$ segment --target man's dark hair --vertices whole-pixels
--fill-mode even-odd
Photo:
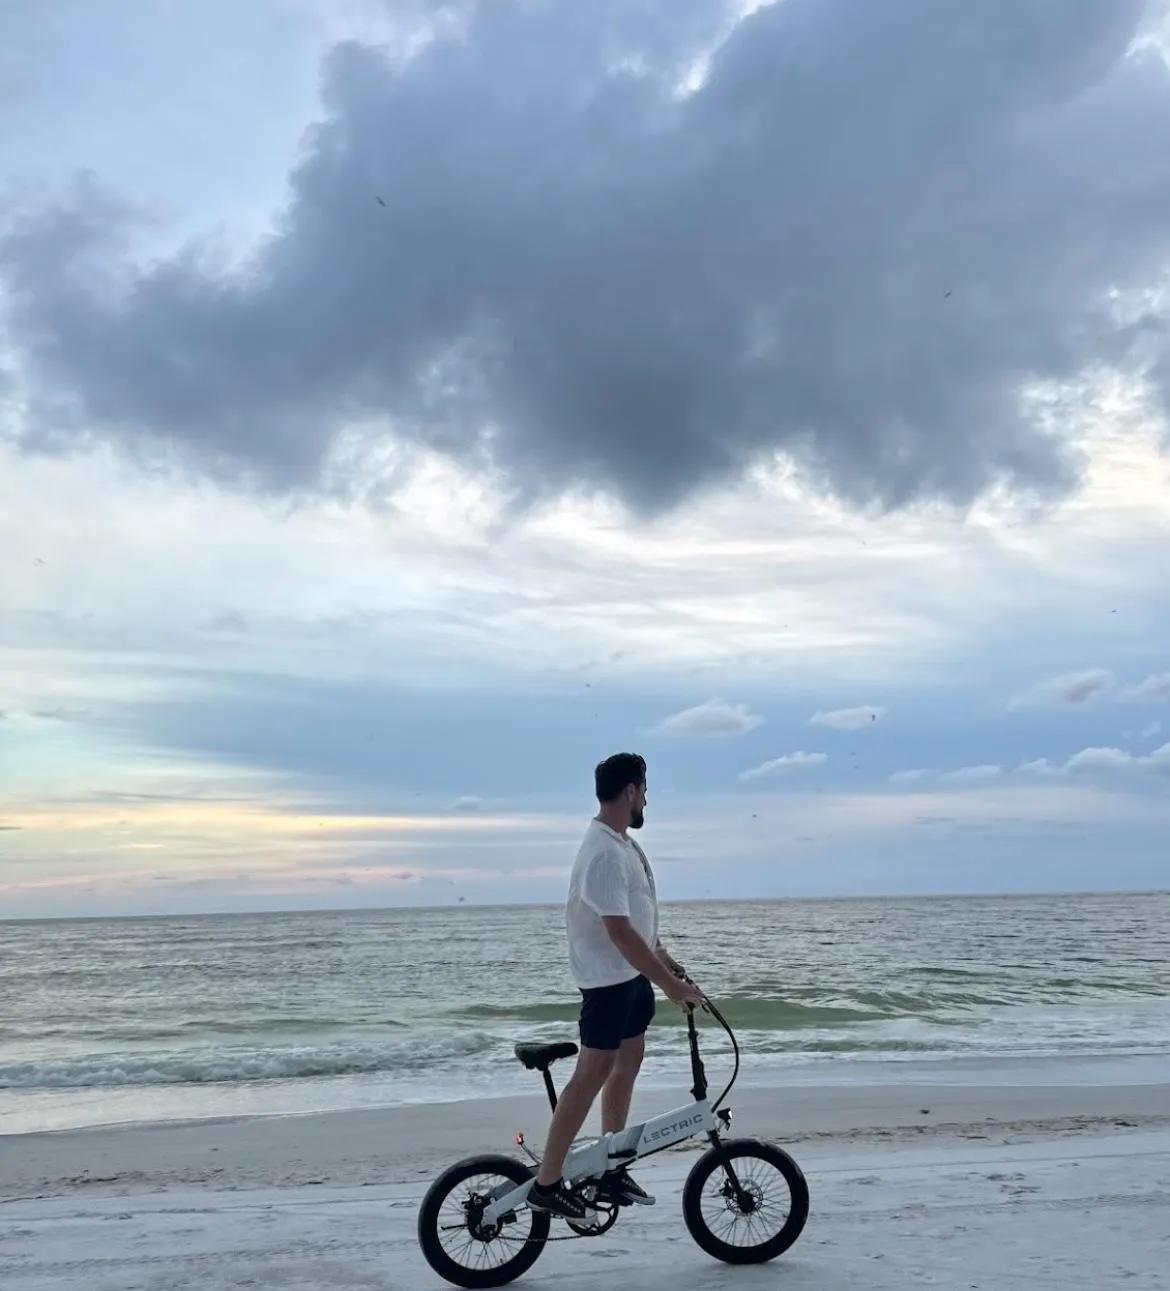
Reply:
[[[639,755],[631,753],[617,753],[600,762],[595,769],[596,796],[601,804],[615,801],[629,785],[642,785],[646,779],[646,763],[644,758]]]

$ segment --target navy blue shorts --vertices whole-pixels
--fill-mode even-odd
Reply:
[[[617,1050],[624,1040],[644,1035],[655,1013],[655,999],[652,985],[645,976],[639,975],[625,982],[605,987],[584,989],[579,1024],[580,1044],[584,1047],[601,1050]]]

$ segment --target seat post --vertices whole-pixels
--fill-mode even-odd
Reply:
[[[545,1066],[542,1072],[545,1086],[552,1110],[555,1111],[557,1104],[557,1096],[549,1068]]]

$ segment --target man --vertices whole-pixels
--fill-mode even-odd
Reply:
[[[704,996],[695,986],[682,980],[683,970],[659,941],[656,886],[647,858],[628,833],[643,826],[646,801],[646,763],[640,755],[619,752],[599,764],[594,771],[599,811],[589,824],[571,872],[566,911],[570,968],[583,997],[579,1022],[580,1046],[576,1069],[562,1091],[551,1122],[540,1170],[528,1197],[531,1209],[586,1222],[591,1215],[583,1200],[566,1189],[562,1176],[564,1160],[599,1093],[602,1097],[602,1133],[625,1129],[635,1081],[643,1058],[645,1033],[656,1010],[652,982],[679,1006],[700,1005]],[[606,1177],[609,1193],[624,1204],[654,1204],[654,1198],[639,1187],[622,1164]]]

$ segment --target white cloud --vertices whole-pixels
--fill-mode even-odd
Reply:
[[[922,667],[945,668],[966,655],[982,633],[1025,622],[1038,605],[1075,607],[1108,584],[1117,603],[1150,603],[1150,547],[1170,537],[1170,501],[1152,482],[1165,466],[1155,447],[1126,455],[1103,443],[1085,492],[1042,526],[1020,523],[981,506],[965,521],[906,513],[876,519],[851,514],[780,472],[760,475],[742,489],[718,491],[651,524],[639,524],[597,499],[573,499],[511,520],[490,481],[421,454],[394,465],[403,486],[392,499],[320,500],[293,508],[173,477],[143,478],[106,448],[70,457],[23,457],[0,438],[0,611],[11,643],[37,654],[62,646],[74,655],[56,678],[79,676],[82,650],[101,655],[106,672],[118,654],[136,677],[143,654],[258,673],[403,675],[422,680],[514,671],[567,672],[621,656],[608,670],[623,677],[733,676],[743,684],[785,680],[818,687],[843,676],[859,686],[899,684]],[[205,625],[235,606],[246,610],[247,631],[208,632]],[[868,706],[857,710],[861,727],[886,710]],[[845,708],[817,715],[836,722]]]
[[[474,795],[463,795],[452,804],[452,811],[459,813],[478,813],[486,810],[486,803],[481,797]]]
[[[999,765],[987,764],[981,764],[961,768],[944,774],[942,779],[953,782],[984,782],[999,777],[1002,773],[1002,769]]]
[[[1135,760],[1132,755],[1122,750],[1109,747],[1088,747],[1071,756],[1064,765],[1064,772],[1071,774],[1082,772],[1116,771],[1132,769]]]
[[[920,782],[930,777],[937,776],[940,781],[953,784],[973,784],[986,783],[1000,777],[1003,773],[1003,768],[995,764],[979,764],[962,767],[948,772],[938,772],[923,768],[909,769],[893,773],[888,779],[894,784],[911,784]]]
[[[1084,749],[1069,759],[1064,768],[1070,773],[1121,772],[1136,771],[1170,776],[1170,742],[1146,755],[1135,755],[1119,749],[1104,747]]]
[[[1061,767],[1045,758],[1038,758],[1022,764],[1018,769],[1021,773],[1041,775],[1057,775],[1061,773]]]
[[[795,770],[823,764],[828,760],[827,755],[817,752],[796,751],[767,761],[742,773],[739,778],[744,781],[762,778]]]
[[[1170,700],[1170,672],[1149,675],[1142,682],[1120,688],[1112,671],[1101,667],[1063,674],[1040,683],[1023,694],[1015,696],[1009,701],[1009,708],[1061,707],[1078,705],[1108,694],[1113,694],[1117,700],[1132,702]]]
[[[1113,672],[1103,668],[1094,668],[1060,675],[1039,683],[1023,694],[1015,696],[1009,701],[1009,708],[1014,709],[1040,707],[1062,707],[1083,704],[1112,690],[1116,684]]]
[[[1141,733],[1140,738],[1146,740],[1158,737],[1162,732],[1162,722],[1155,720],[1145,727]]]
[[[1157,701],[1170,700],[1170,671],[1158,674],[1152,674],[1143,681],[1134,686],[1126,688],[1122,693],[1121,697],[1126,700],[1137,701]]]
[[[1019,771],[1048,776],[1140,773],[1170,776],[1170,742],[1146,755],[1134,754],[1122,749],[1101,746],[1087,747],[1072,755],[1062,764],[1042,758],[1020,765]]]
[[[377,499],[307,501],[294,509],[180,478],[140,478],[108,449],[67,457],[23,457],[0,436],[0,609],[10,643],[40,653],[55,646],[131,657],[148,653],[242,669],[316,676],[354,671],[425,678],[515,670],[565,673],[622,655],[610,674],[691,676],[710,668],[729,669],[746,683],[784,675],[818,685],[825,673],[884,684],[960,645],[974,602],[953,603],[949,588],[980,583],[999,601],[1005,580],[978,578],[987,554],[963,527],[947,524],[942,542],[909,516],[878,522],[853,516],[786,479],[761,479],[739,491],[726,490],[652,524],[638,525],[606,503],[572,498],[524,517],[509,517],[491,482],[420,454],[402,462],[392,507]],[[938,587],[919,580],[926,557]]]
[[[887,711],[883,706],[859,706],[858,707],[816,712],[810,720],[810,724],[843,730],[857,730],[865,728],[881,719]]]
[[[658,733],[674,737],[687,738],[703,738],[745,734],[763,724],[763,718],[751,712],[748,705],[740,703],[726,703],[715,698],[701,704],[674,714],[664,719],[656,729]]]

